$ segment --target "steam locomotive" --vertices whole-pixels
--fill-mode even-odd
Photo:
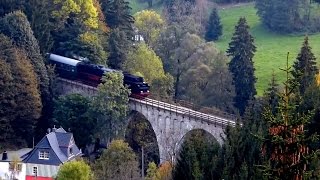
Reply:
[[[65,57],[54,54],[47,54],[50,64],[55,65],[55,69],[58,76],[71,80],[78,81],[90,86],[97,87],[102,81],[102,77],[105,73],[114,72],[118,72],[120,71],[108,68],[103,66],[90,63],[83,61],[78,60]],[[143,78],[138,76],[133,75],[126,72],[122,72],[124,77],[123,81],[126,86],[131,90],[131,97],[139,98],[143,98],[148,96],[150,87],[146,82],[144,82]]]

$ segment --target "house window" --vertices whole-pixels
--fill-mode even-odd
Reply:
[[[36,167],[34,166],[32,170],[33,175],[36,175],[34,176],[38,175],[38,167]]]
[[[69,155],[73,155],[73,148],[71,148],[73,147],[69,148]]]
[[[22,170],[22,164],[18,163],[14,163],[12,162],[10,163],[9,164],[9,171],[14,171],[21,172]]]
[[[39,151],[39,159],[49,160],[47,159],[49,159],[49,152],[47,151]]]

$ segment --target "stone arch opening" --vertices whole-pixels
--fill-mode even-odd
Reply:
[[[206,130],[200,128],[197,128],[193,129],[185,133],[183,137],[182,136],[181,144],[188,140],[189,138],[193,138],[195,136],[200,136],[200,138],[205,138],[206,141],[210,142],[210,141],[214,143],[218,143],[219,145],[219,141],[216,138],[216,137]]]
[[[193,179],[196,177],[200,179],[220,179],[219,176],[220,174],[216,171],[218,167],[217,165],[220,161],[219,156],[220,150],[221,152],[221,147],[218,141],[212,134],[207,131],[203,129],[192,129],[183,136],[180,148],[176,157],[175,168],[173,174],[174,179]]]
[[[176,157],[175,155],[176,159],[177,159],[181,150],[181,149],[185,142],[191,139],[192,141],[197,135],[200,138],[205,138],[204,141],[205,142],[210,142],[212,144],[218,144],[220,148],[221,146],[221,145],[215,136],[211,133],[204,129],[200,128],[196,128],[188,131],[184,134],[178,142],[178,147],[175,153]]]
[[[137,111],[132,111],[129,116],[129,118],[125,134],[125,138],[126,140],[137,155],[140,165],[141,166],[142,153],[142,149],[143,147],[144,155],[144,168],[146,172],[146,170],[149,162],[154,162],[158,165],[160,162],[160,157],[158,143],[156,135],[154,128],[147,118],[144,115]]]

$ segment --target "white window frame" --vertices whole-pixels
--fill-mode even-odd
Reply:
[[[9,162],[9,171],[13,171],[20,172],[22,171],[22,164],[20,163]]]
[[[33,166],[32,170],[32,174],[36,176],[38,175],[38,167],[37,166]]]
[[[49,151],[45,151],[41,150],[39,152],[39,159],[48,160],[49,160]]]

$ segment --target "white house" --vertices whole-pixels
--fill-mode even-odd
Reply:
[[[24,148],[17,151],[5,151],[1,153],[0,166],[0,178],[2,178],[4,180],[9,180],[13,179],[18,180],[25,180],[26,178],[26,164],[22,162],[24,155],[25,155],[31,151],[33,149],[28,148]]]

